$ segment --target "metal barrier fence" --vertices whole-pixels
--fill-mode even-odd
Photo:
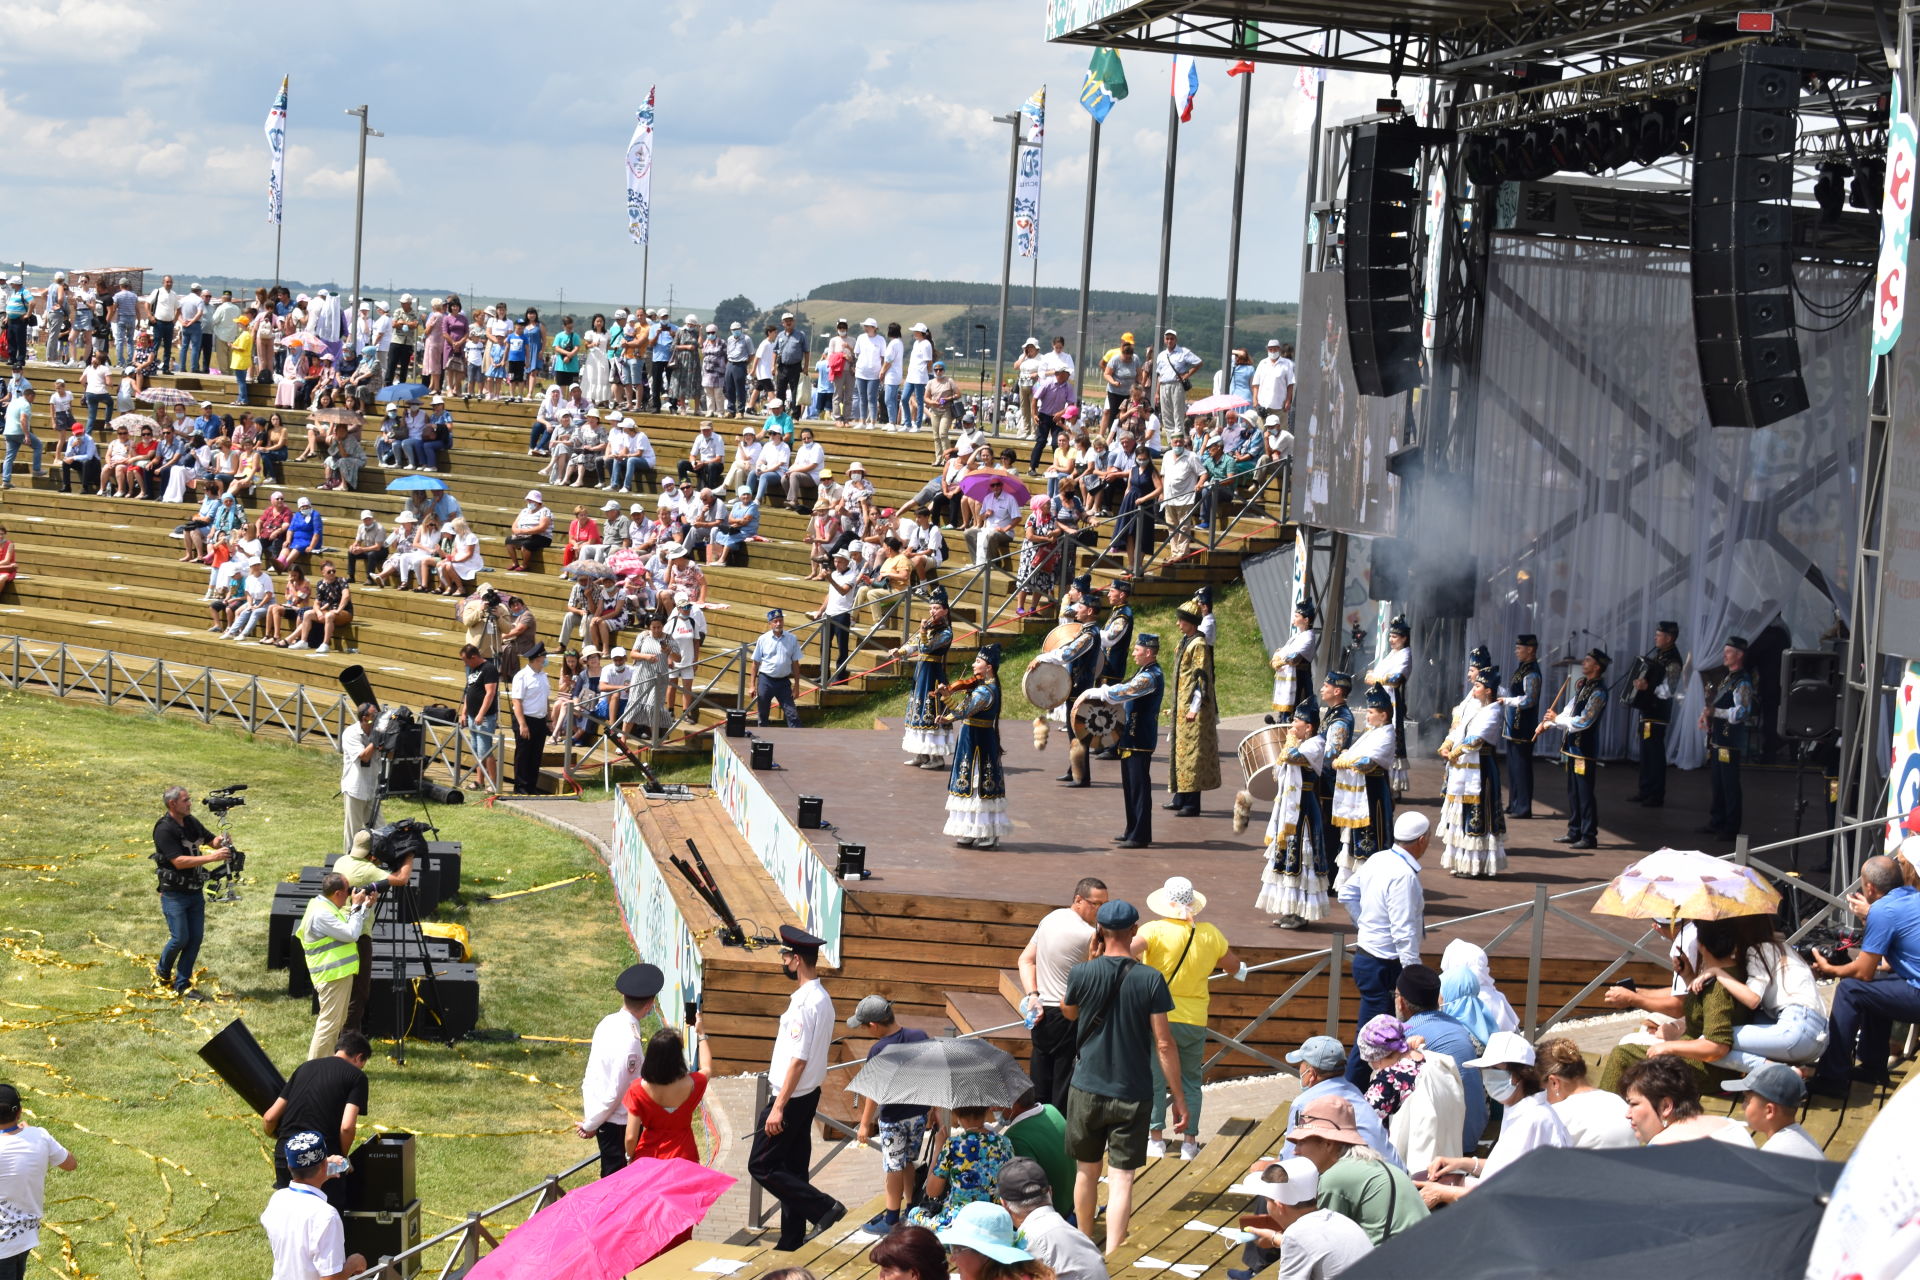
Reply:
[[[351,1280],[400,1280],[422,1265],[427,1251],[451,1243],[447,1258],[436,1274],[436,1280],[461,1276],[479,1261],[482,1241],[489,1247],[498,1247],[500,1233],[491,1229],[488,1223],[529,1199],[536,1201],[526,1216],[531,1217],[566,1193],[561,1182],[600,1162],[597,1153],[486,1210],[469,1213],[464,1221],[396,1255],[382,1256]]]

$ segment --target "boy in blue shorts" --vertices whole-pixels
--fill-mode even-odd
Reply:
[[[864,1146],[878,1132],[885,1174],[886,1209],[862,1227],[867,1233],[884,1236],[900,1223],[932,1112],[929,1108],[908,1104],[879,1106],[871,1099],[863,1099],[857,1130],[857,1141]],[[866,1056],[869,1061],[891,1046],[925,1041],[929,1038],[923,1030],[899,1027],[889,1000],[874,993],[861,999],[845,1024],[850,1028],[868,1027],[877,1038]]]
[[[509,399],[518,399],[523,385],[526,381],[526,342],[524,334],[526,322],[524,317],[513,320],[513,331],[506,341],[506,380]]]

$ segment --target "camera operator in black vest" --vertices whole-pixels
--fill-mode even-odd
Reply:
[[[226,862],[232,854],[228,836],[215,836],[191,812],[192,800],[185,786],[173,785],[162,793],[166,812],[153,826],[154,860],[158,873],[158,892],[170,936],[155,970],[156,979],[184,999],[204,1001],[209,997],[193,988],[193,975],[204,932],[207,866]],[[210,854],[197,852],[204,847],[212,847]]]

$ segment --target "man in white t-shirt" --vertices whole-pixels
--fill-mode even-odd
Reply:
[[[1741,1078],[1721,1085],[1726,1092],[1745,1093],[1744,1116],[1748,1127],[1754,1134],[1764,1138],[1762,1149],[1773,1154],[1825,1161],[1827,1157],[1822,1147],[1796,1119],[1806,1096],[1805,1082],[1791,1065],[1768,1061]]]
[[[39,1243],[38,1227],[43,1213],[46,1171],[51,1167],[70,1172],[77,1168],[77,1159],[43,1128],[26,1125],[21,1118],[21,1098],[15,1086],[0,1083],[0,1276],[10,1280],[24,1276],[29,1254]]]
[[[1270,339],[1267,344],[1267,354],[1256,367],[1253,377],[1254,404],[1265,413],[1285,413],[1292,408],[1295,379],[1295,363],[1283,354],[1279,339]]]
[[[155,348],[162,364],[161,373],[172,374],[173,341],[181,297],[174,289],[173,276],[163,276],[161,285],[142,300],[152,322]]]
[[[1006,551],[1011,544],[1011,530],[1020,518],[1019,504],[1005,489],[1003,480],[996,475],[990,480],[987,492],[980,500],[974,526],[967,532],[974,549],[973,565],[980,566]]]
[[[289,1185],[274,1192],[260,1217],[274,1257],[272,1280],[337,1280],[363,1272],[368,1267],[363,1255],[346,1253],[342,1220],[320,1187],[336,1173],[329,1160],[324,1137],[310,1129],[288,1136],[284,1149],[290,1177]]]
[[[1052,1103],[1064,1109],[1077,1047],[1074,1024],[1059,1011],[1072,966],[1086,959],[1098,910],[1110,897],[1107,887],[1102,880],[1089,876],[1076,883],[1070,905],[1048,913],[1037,926],[1017,961],[1023,989],[1022,1014],[1029,1022],[1033,1050],[1031,1068],[1036,1103]]]
[[[1350,1217],[1317,1206],[1319,1170],[1313,1160],[1295,1155],[1267,1168],[1262,1176],[1272,1185],[1268,1195],[1268,1214],[1278,1222],[1278,1229],[1250,1228],[1258,1246],[1280,1252],[1276,1280],[1332,1280],[1373,1250],[1373,1243],[1365,1230]]]
[[[342,769],[340,786],[344,809],[344,853],[352,853],[355,837],[368,826],[378,788],[378,745],[374,738],[373,727],[377,708],[369,701],[358,708],[356,722],[345,730],[341,737]]]
[[[179,332],[179,363],[182,372],[207,372],[201,357],[201,342],[206,305],[201,295],[201,286],[194,284],[187,293],[181,296],[177,310],[177,321]]]

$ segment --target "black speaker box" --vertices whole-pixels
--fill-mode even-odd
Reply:
[[[432,913],[442,901],[451,896],[451,889],[447,886],[444,875],[445,865],[441,858],[429,854],[415,857],[408,883],[417,899],[420,912],[424,915]],[[314,868],[303,868],[302,883],[308,883],[308,872],[319,870]],[[339,855],[330,855],[325,859],[330,869]],[[406,911],[404,895],[397,899],[399,910]],[[317,889],[319,878],[317,874],[312,877],[312,882]],[[401,918],[412,918],[404,914]]]
[[[1697,344],[1702,381],[1707,384],[1755,382],[1767,379],[1797,376],[1800,371],[1797,341],[1792,333],[1739,340],[1702,341]]]
[[[396,1256],[419,1244],[423,1238],[420,1201],[415,1200],[396,1213],[353,1211],[341,1213],[346,1252],[362,1254],[370,1267],[382,1258]],[[416,1254],[397,1264],[393,1271],[405,1280],[412,1280],[421,1270],[420,1256]]]
[[[1346,269],[1349,274],[1356,272],[1378,273],[1383,278],[1378,285],[1358,284],[1358,289],[1364,294],[1383,292],[1390,296],[1404,296],[1411,286],[1410,266],[1413,242],[1408,235],[1374,235],[1363,237],[1349,237],[1346,244]]]
[[[1768,425],[1807,410],[1809,401],[1803,380],[1796,376],[1751,383],[1710,383],[1702,386],[1711,425],[1757,428]]]
[[[458,1039],[474,1032],[480,1016],[476,966],[458,963],[432,965],[433,983],[426,982],[426,969],[413,959],[401,961],[376,958],[371,967],[372,988],[364,1017],[363,1031],[372,1038],[395,1038],[403,1031],[411,1038],[434,1040]],[[405,982],[409,990],[403,1009],[404,1026],[395,1026],[394,982]]]
[[[1737,246],[1787,245],[1791,229],[1791,213],[1785,205],[1771,202],[1730,202],[1696,207],[1693,212],[1691,240],[1694,253],[1723,252]]]
[[[1696,334],[1701,340],[1730,339],[1740,336],[1759,337],[1792,329],[1796,320],[1792,295],[1785,291],[1771,293],[1758,293],[1698,295],[1694,300],[1694,315]]]
[[[1792,61],[1792,50],[1777,51],[1761,46],[1748,46],[1716,54],[1708,59],[1699,76],[1697,106],[1700,116],[1735,111],[1788,111],[1797,106],[1804,74],[1794,66],[1778,64]]]
[[[347,1200],[355,1210],[374,1213],[395,1213],[403,1210],[416,1199],[415,1139],[413,1134],[395,1131],[380,1134],[361,1143],[350,1155],[351,1172]]]
[[[1409,231],[1412,227],[1414,210],[1420,204],[1412,174],[1378,169],[1355,173],[1349,187],[1349,199],[1345,212],[1344,224],[1349,240],[1356,234],[1390,234]]]
[[[1350,329],[1349,350],[1358,391],[1363,395],[1390,396],[1419,387],[1421,378],[1418,362],[1420,348],[1417,336],[1410,331]]]
[[[1354,131],[1350,150],[1349,167],[1360,166],[1376,170],[1411,170],[1419,161],[1422,135],[1410,121],[1393,123],[1362,125]]]
[[[1788,289],[1790,279],[1790,263],[1785,244],[1738,246],[1718,252],[1695,252],[1692,262],[1692,286],[1696,297],[1769,292]]]
[[[1693,167],[1694,202],[1696,206],[1751,201],[1785,199],[1791,194],[1792,172],[1790,161],[1781,158],[1737,156],[1718,160],[1698,160]]]
[[[1778,709],[1776,729],[1781,737],[1796,741],[1809,741],[1825,737],[1837,729],[1840,710],[1840,661],[1838,655],[1828,650],[1788,650],[1781,655],[1781,701]]]
[[[304,912],[306,902],[311,896],[311,891],[304,891],[300,885],[277,884],[270,908],[266,952],[266,967],[270,970],[287,967],[289,949],[298,950],[298,944],[293,942],[293,933]]]
[[[387,787],[390,794],[405,794],[417,791],[424,762],[424,725],[416,718],[397,726],[395,746],[388,757],[386,776]]]
[[[1696,163],[1741,156],[1770,156],[1791,153],[1795,139],[1795,120],[1791,113],[1756,110],[1737,110],[1699,116],[1696,123],[1695,146]]]

